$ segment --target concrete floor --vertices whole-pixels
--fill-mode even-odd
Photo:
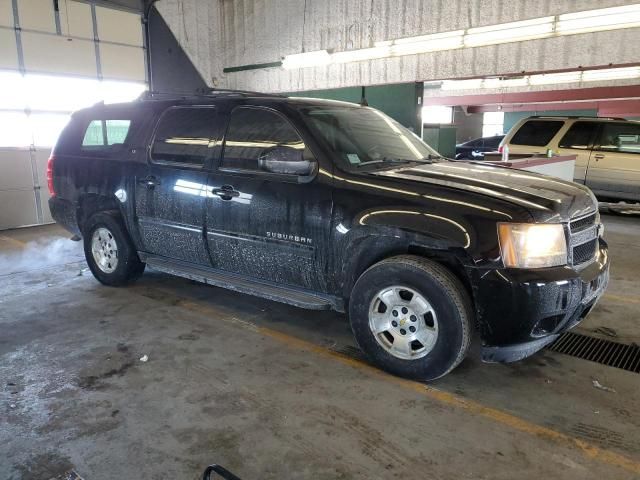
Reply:
[[[490,365],[479,363],[476,344],[470,357],[450,375],[428,386],[386,375],[357,358],[346,317],[334,313],[305,311],[148,271],[133,287],[119,289],[102,287],[85,268],[80,244],[65,240],[69,236],[55,226],[0,232],[0,479],[50,479],[72,468],[85,479],[196,479],[208,463],[219,462],[244,479],[360,479],[383,478],[477,479],[629,479],[640,477],[640,375],[546,351],[518,364]],[[620,342],[640,342],[640,217],[605,216],[606,236],[611,245],[612,279],[608,292],[579,330],[598,336],[599,326],[613,328]],[[593,388],[594,378],[616,392]]]

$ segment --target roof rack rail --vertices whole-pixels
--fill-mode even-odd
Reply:
[[[227,89],[207,88],[209,89],[199,89],[193,92],[169,92],[147,91],[143,92],[138,98],[138,100],[165,100],[178,99],[183,100],[197,98],[215,98],[223,96],[242,96],[275,97],[273,96],[283,97],[283,95],[241,90]]]
[[[592,118],[596,119],[613,120],[621,120],[625,121],[628,119],[620,117],[603,117],[595,115],[556,115],[558,116],[550,115],[533,115],[529,118],[557,118],[580,119],[587,119]]]

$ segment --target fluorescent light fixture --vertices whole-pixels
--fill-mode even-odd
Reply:
[[[456,80],[446,80],[442,81],[441,90],[472,90],[484,88],[483,87],[484,78],[477,78],[476,79]]]
[[[288,69],[311,67],[328,64],[331,60],[330,53],[326,50],[321,50],[317,51],[307,52],[285,56],[282,62],[283,68]]]
[[[529,76],[529,85],[548,85],[552,84],[575,83],[580,82],[582,78],[581,71],[573,71],[571,72],[567,72],[547,74],[541,74],[533,75]]]
[[[375,46],[379,46],[398,45],[412,43],[426,42],[459,37],[463,36],[465,32],[464,30],[457,30],[455,31],[443,32],[439,33],[417,36],[401,38],[393,40],[379,42],[375,42]]]
[[[549,16],[528,20],[468,29],[464,39],[464,45],[470,47],[498,44],[528,40],[547,37],[553,35],[553,26],[554,16]]]
[[[549,16],[501,24],[416,36],[376,42],[373,47],[330,53],[326,50],[287,55],[282,62],[285,69],[290,69],[324,65],[332,63],[345,63],[441,51],[501,44],[590,32],[640,27],[640,2],[630,5]]]
[[[484,79],[482,88],[503,88],[524,86],[528,85],[528,81],[527,77],[523,76],[522,77],[508,78],[488,78]]]
[[[608,80],[631,79],[640,78],[640,67],[627,67],[623,68],[619,68],[595,70],[584,71],[582,74],[582,81],[604,81]]]
[[[624,6],[592,10],[559,15],[556,25],[556,32],[561,35],[575,34],[616,29],[629,28],[640,26],[640,4],[633,4]]]
[[[441,89],[446,91],[465,90],[496,89],[514,87],[548,85],[597,81],[602,81],[632,79],[636,79],[640,78],[640,67],[623,67],[607,69],[561,72],[557,73],[528,75],[528,76],[509,78],[481,78],[458,80],[446,80],[439,82]],[[435,87],[436,82],[425,82],[425,84],[433,84]]]
[[[453,31],[412,37],[403,38],[375,43],[375,47],[390,47],[390,56],[398,56],[423,53],[461,48],[464,46],[463,43],[464,30]]]
[[[333,53],[330,57],[332,63],[344,63],[376,59],[390,57],[390,48],[386,46],[374,47],[362,49],[350,50]]]

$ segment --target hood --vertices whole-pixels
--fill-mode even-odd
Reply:
[[[402,167],[390,170],[372,172],[368,173],[374,176],[407,180],[424,184],[437,185],[491,197],[515,204],[528,209],[537,222],[561,222],[593,212],[597,209],[597,201],[589,189],[579,184],[544,175],[506,167],[467,162],[455,162],[445,161],[409,167]]]

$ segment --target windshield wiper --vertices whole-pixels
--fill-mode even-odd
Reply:
[[[387,164],[392,163],[390,164],[397,163],[405,163],[414,161],[418,160],[403,159],[384,157],[382,159],[372,160],[364,162],[359,163],[355,166],[358,167],[365,166],[367,165],[387,163]]]

